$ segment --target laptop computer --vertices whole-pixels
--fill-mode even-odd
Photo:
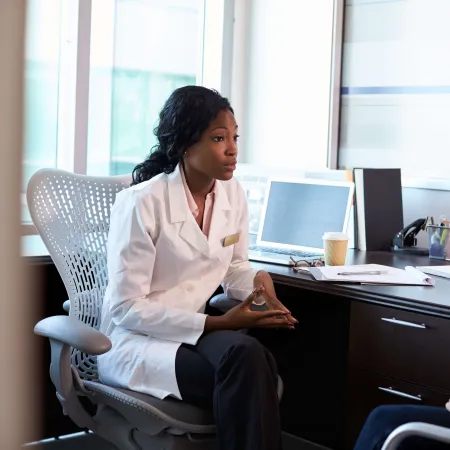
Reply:
[[[351,208],[353,200],[354,184],[350,182],[342,182],[313,179],[295,180],[294,181],[271,179],[266,194],[256,244],[249,247],[249,260],[286,265],[291,265],[291,257],[295,260],[312,260],[322,258],[324,253],[322,237],[325,232],[332,231],[347,232]]]

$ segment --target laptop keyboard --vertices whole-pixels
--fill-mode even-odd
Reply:
[[[257,251],[266,252],[276,254],[281,254],[289,256],[295,256],[301,258],[311,257],[318,256],[322,256],[320,255],[321,254],[302,251],[298,251],[281,249],[276,249],[268,247],[260,246],[250,246],[250,250]]]

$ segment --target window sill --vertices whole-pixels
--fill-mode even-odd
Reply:
[[[38,232],[34,225],[31,223],[22,223],[21,226],[21,235],[23,236],[38,235]]]
[[[44,258],[50,258],[49,253],[44,243],[39,235],[35,234],[36,235],[30,235],[22,236],[21,241],[21,256],[25,258],[39,259]]]

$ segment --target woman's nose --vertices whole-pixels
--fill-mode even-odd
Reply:
[[[227,154],[230,156],[234,156],[237,155],[238,151],[237,142],[236,142],[233,140],[228,146],[227,150]]]

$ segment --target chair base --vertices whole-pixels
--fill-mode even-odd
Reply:
[[[94,420],[98,424],[96,434],[115,446],[119,450],[215,450],[218,448],[216,435],[193,435],[189,433],[180,434],[180,435],[175,434],[173,429],[171,433],[164,431],[157,435],[153,436],[141,431],[129,422],[120,414],[115,410],[107,406],[99,405],[97,413]]]
[[[180,436],[170,435],[151,437],[136,430],[133,434],[133,438],[138,445],[140,450],[219,450],[217,439],[213,436],[196,438],[189,435]]]

